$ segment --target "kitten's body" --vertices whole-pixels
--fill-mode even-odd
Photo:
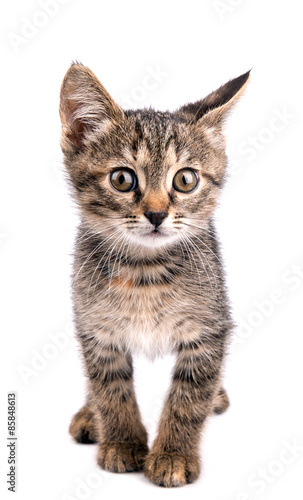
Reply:
[[[91,333],[100,347],[109,345],[132,353],[141,352],[151,359],[177,350],[180,342],[189,343],[200,340],[202,327],[205,339],[216,330],[229,331],[231,324],[225,292],[220,271],[221,266],[214,231],[210,225],[209,233],[204,232],[203,242],[194,238],[182,252],[179,247],[168,249],[160,255],[137,256],[129,249],[120,254],[112,251],[112,241],[107,242],[90,234],[86,226],[81,224],[76,249],[74,291],[75,316],[79,323],[77,330],[85,329],[84,334]],[[90,258],[83,267],[83,261],[91,254]],[[94,251],[101,242],[101,248]]]
[[[124,112],[115,104],[96,78],[87,68],[75,64],[67,73],[61,90],[62,145],[75,196],[82,210],[82,219],[76,245],[73,286],[74,310],[77,334],[82,346],[89,385],[87,405],[75,416],[71,426],[71,434],[80,442],[99,441],[98,463],[104,468],[120,472],[145,468],[146,475],[157,484],[176,486],[195,480],[199,473],[199,435],[204,421],[213,411],[221,412],[228,406],[228,400],[221,386],[222,367],[227,342],[232,326],[212,217],[218,194],[224,182],[226,162],[222,132],[222,118],[247,82],[248,74],[234,80],[195,105],[187,105],[175,113],[158,113],[151,111]],[[135,399],[132,376],[132,355],[140,351],[152,358],[170,352],[177,354],[171,390],[166,401],[156,440],[148,456],[147,437]],[[130,190],[121,192],[120,186],[132,186]],[[191,181],[194,187],[188,190]]]

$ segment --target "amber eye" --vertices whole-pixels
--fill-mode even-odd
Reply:
[[[194,190],[198,183],[198,176],[196,172],[192,170],[188,169],[182,169],[178,171],[174,177],[173,181],[173,185],[174,189],[180,192],[188,193]]]
[[[127,192],[131,191],[136,187],[137,181],[135,174],[130,170],[123,169],[120,169],[113,171],[110,176],[110,180],[113,187],[117,190],[123,192]]]

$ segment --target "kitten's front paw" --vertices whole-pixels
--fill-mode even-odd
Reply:
[[[148,448],[144,443],[121,442],[108,442],[100,445],[99,447],[97,460],[100,467],[108,471],[121,473],[125,472],[138,471],[143,469],[144,459],[148,452]]]
[[[98,441],[93,419],[93,414],[91,410],[87,406],[83,406],[78,413],[74,415],[71,423],[69,429],[69,431],[72,436],[78,443],[87,444],[92,444]]]
[[[146,457],[145,462],[144,470],[146,477],[159,486],[170,487],[181,486],[193,482],[198,478],[200,471],[200,463],[198,458],[194,456],[192,457],[182,455],[178,453],[166,453],[152,453]]]

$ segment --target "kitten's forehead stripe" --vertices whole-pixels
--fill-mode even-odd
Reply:
[[[143,166],[145,165],[153,159],[153,152],[152,148],[149,143],[145,140],[141,140],[138,145],[137,156],[136,161],[138,165]]]
[[[178,158],[183,152],[178,143],[176,125],[170,113],[158,113],[148,110],[149,111],[129,112],[129,125],[131,129],[132,124],[135,131],[136,140],[135,145],[136,149],[135,158],[135,168],[143,170],[146,183],[154,190],[159,189],[163,186],[168,170],[177,164]],[[128,157],[131,155],[128,150]],[[133,159],[134,154],[132,150]]]

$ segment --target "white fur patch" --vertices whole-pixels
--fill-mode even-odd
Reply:
[[[225,147],[225,140],[224,136],[220,133],[219,133],[215,127],[208,127],[210,128],[205,128],[204,133],[210,144],[213,148],[220,148]]]
[[[90,132],[86,132],[85,137],[86,141],[91,141],[97,138],[103,137],[109,133],[113,125],[113,123],[110,119],[106,118],[105,118]]]
[[[188,318],[179,328],[178,324],[183,317],[183,312],[189,305],[185,296],[175,289],[166,297],[165,302],[159,302],[159,295],[152,291],[148,286],[144,291],[139,289],[124,295],[124,299],[115,304],[104,301],[102,306],[98,305],[99,318],[98,322],[99,328],[92,326],[99,343],[105,346],[110,346],[114,344],[119,348],[125,349],[134,354],[142,354],[151,360],[174,352],[180,340],[191,342],[196,340],[201,335],[201,323],[195,318]],[[129,322],[123,321],[126,316]]]

